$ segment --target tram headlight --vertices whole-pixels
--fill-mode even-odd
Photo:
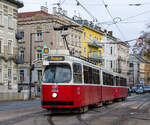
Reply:
[[[52,96],[54,98],[58,97],[57,96],[57,93],[53,93]]]

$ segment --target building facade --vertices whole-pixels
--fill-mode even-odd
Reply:
[[[128,78],[129,72],[129,47],[128,43],[123,42],[119,40],[117,40],[118,44],[117,45],[117,52],[115,53],[119,54],[117,56],[118,58],[117,61],[118,59],[117,64],[117,72],[127,76]]]
[[[17,84],[18,80],[17,73],[17,68],[16,59],[18,51],[18,45],[17,40],[15,36],[16,36],[17,27],[18,9],[19,8],[23,7],[23,3],[18,1],[19,0],[1,0],[0,3],[0,92],[17,91]]]
[[[103,58],[102,59],[103,55],[103,50],[101,42],[103,38],[103,31],[102,33],[101,28],[86,20],[77,20],[79,19],[75,20],[74,18],[75,22],[79,23],[82,27],[83,31],[82,36],[82,54],[80,54],[84,57],[94,61],[99,65],[102,66]]]
[[[134,54],[130,54],[129,59],[129,86],[132,86],[130,87],[138,85],[139,84],[140,72],[140,61],[136,58]]]
[[[81,42],[82,30],[79,25],[78,27],[79,28],[73,27],[68,28],[68,30],[64,31],[54,31],[54,28],[65,25],[78,25],[78,24],[75,23],[67,19],[63,16],[59,15],[58,16],[56,12],[53,14],[49,14],[47,10],[49,10],[44,7],[42,6],[41,11],[31,12],[19,13],[18,31],[20,35],[22,38],[19,42],[19,70],[18,69],[19,83],[21,85],[26,85],[26,87],[28,87],[29,81],[29,68],[30,56],[31,39],[32,37],[32,63],[36,64],[35,65],[35,69],[32,72],[32,83],[39,83],[41,79],[42,75],[42,56],[41,52],[45,44],[51,50],[62,50],[67,49],[66,47],[66,43],[64,43],[62,35],[66,35],[68,37],[66,37],[69,48],[71,52],[76,54],[79,55],[81,54]]]
[[[103,50],[104,54],[103,59],[104,57],[104,62],[103,64],[105,69],[109,70],[107,71],[112,71],[117,72],[117,64],[118,60],[116,59],[118,59],[117,48],[117,39],[114,37],[113,36],[111,31],[110,31],[107,33],[106,29],[105,31],[102,42],[103,44]]]

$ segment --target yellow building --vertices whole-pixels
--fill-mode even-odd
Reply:
[[[150,84],[150,64],[146,62],[141,62],[140,65],[140,82],[143,82],[145,84]]]
[[[139,67],[140,73],[139,71],[140,75],[139,78],[139,82],[144,85],[148,85],[146,84],[150,85],[150,62],[148,61],[144,58],[140,56],[136,55],[136,57],[140,62],[140,66]]]
[[[98,65],[102,64],[103,49],[102,46],[101,42],[103,38],[103,33],[100,28],[101,27],[95,26],[94,25],[87,23],[89,22],[86,22],[83,20],[77,23],[83,24],[82,25],[83,32],[82,35],[82,46],[81,44],[82,50],[82,54],[81,54],[82,56],[90,59],[99,63],[96,64],[100,64]]]

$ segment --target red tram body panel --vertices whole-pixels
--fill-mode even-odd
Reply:
[[[126,87],[127,88],[123,87],[115,87],[115,92],[114,97],[115,99],[124,98],[128,96],[128,88]]]
[[[43,94],[42,101],[42,107],[45,108],[73,108],[80,107],[92,104],[96,104],[101,101],[102,97],[101,86],[97,86],[79,85],[42,85],[42,96]],[[52,97],[52,95],[55,91],[56,92],[58,96],[55,98]]]
[[[115,88],[110,86],[102,86],[102,101],[104,101],[113,100],[114,98]]]

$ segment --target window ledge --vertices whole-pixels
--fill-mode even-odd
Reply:
[[[4,28],[4,25],[0,24],[0,27]]]
[[[24,44],[25,42],[26,41],[22,41],[18,40],[19,45],[20,44]]]
[[[7,28],[10,30],[14,30],[14,28],[10,27]]]
[[[43,42],[43,40],[37,40],[34,42]]]

